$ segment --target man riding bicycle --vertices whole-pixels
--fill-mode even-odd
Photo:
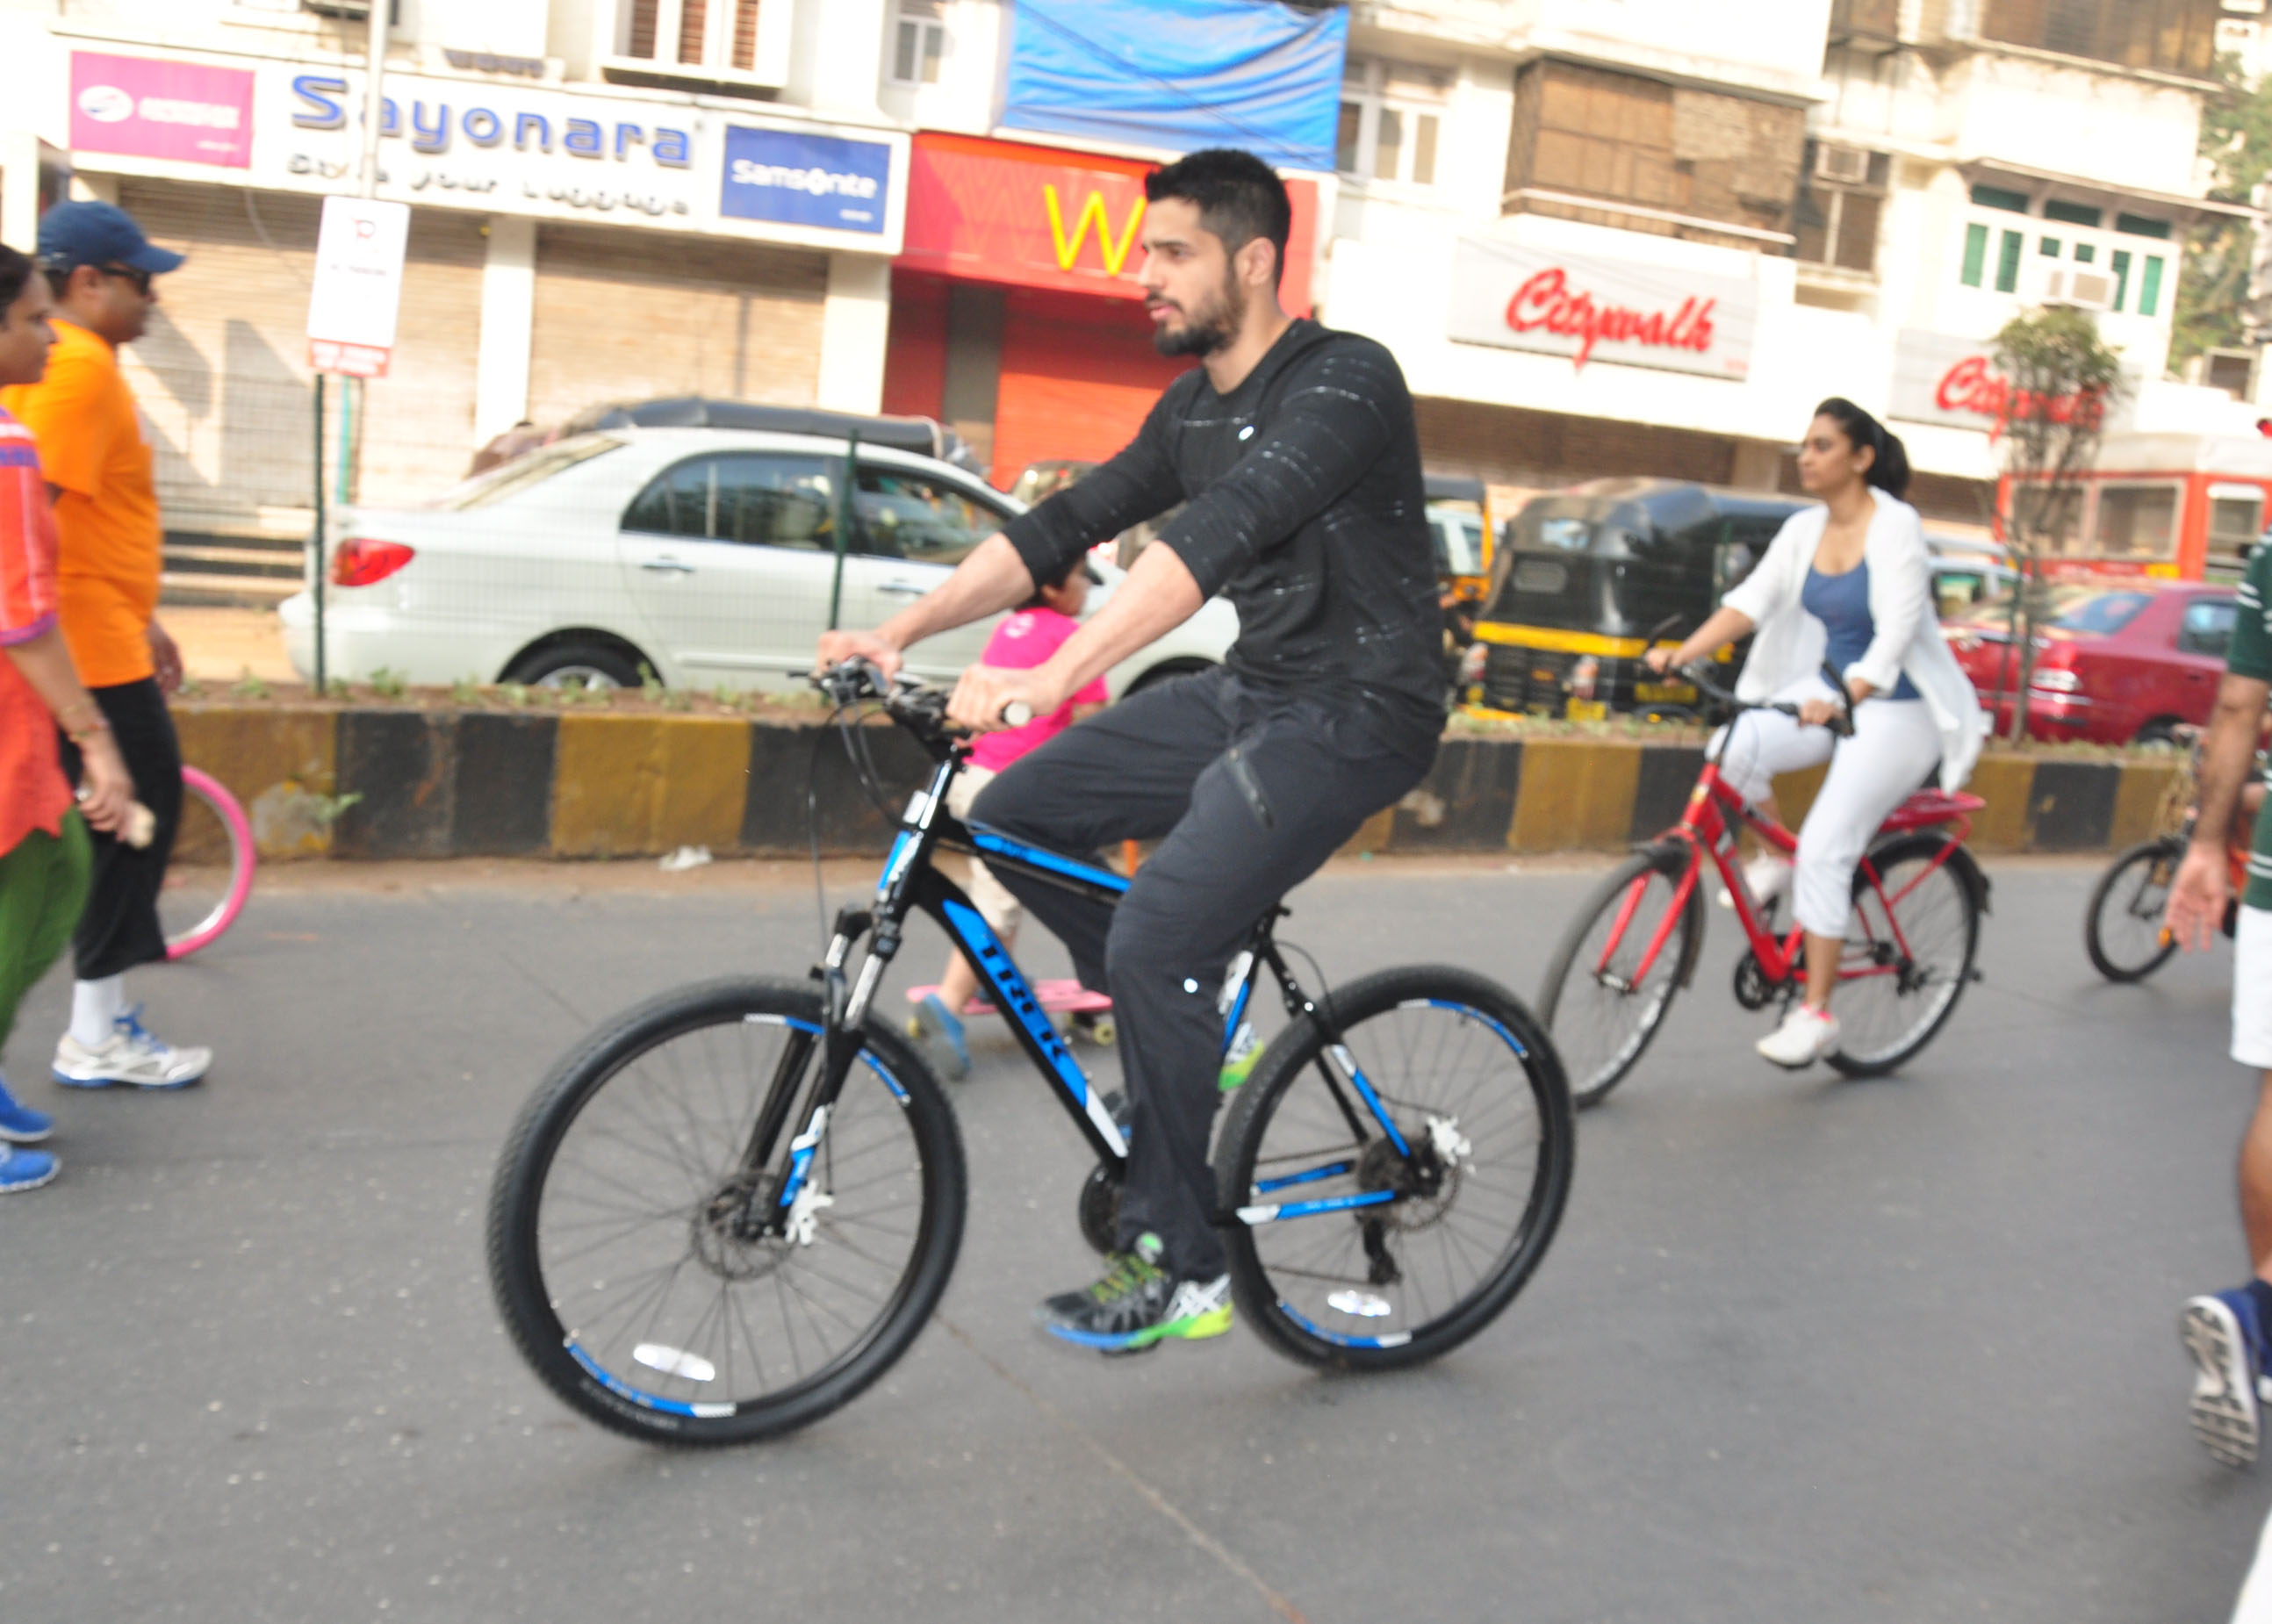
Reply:
[[[912,643],[1017,604],[1089,546],[1185,502],[1110,600],[1047,662],[1028,670],[972,667],[955,688],[949,715],[971,729],[995,728],[1013,702],[1041,715],[1222,593],[1238,610],[1242,633],[1221,668],[1146,690],[1015,762],[977,797],[971,820],[1045,849],[1084,852],[1127,838],[1161,841],[1117,908],[1005,874],[1020,901],[1068,945],[1082,984],[1112,995],[1132,1119],[1117,1247],[1097,1283],[1042,1305],[1043,1328],[1072,1343],[1117,1353],[1228,1330],[1231,1301],[1207,1156],[1222,1039],[1215,1000],[1229,963],[1262,914],[1429,770],[1445,717],[1436,584],[1412,403],[1396,362],[1380,344],[1287,316],[1277,295],[1291,214],[1282,182],[1250,153],[1209,149],[1148,176],[1140,279],[1159,350],[1201,362],[1167,389],[1129,446],[1080,483],[1051,497],[972,551],[945,584],[870,632],[829,632],[819,643],[823,665],[863,656],[890,674]]]

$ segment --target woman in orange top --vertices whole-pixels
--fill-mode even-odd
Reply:
[[[79,680],[58,625],[56,530],[34,442],[22,425],[0,410],[0,647],[8,657],[0,661],[0,1044],[4,1046],[22,998],[58,955],[78,919],[87,891],[90,861],[86,823],[108,831],[120,827],[132,800],[131,779],[100,710]],[[43,370],[53,338],[49,287],[25,254],[0,246],[0,385],[37,381]],[[54,1178],[57,1163],[44,1152],[21,1149],[48,1138],[51,1119],[15,1102],[0,1081],[0,1194],[40,1186]],[[60,724],[82,752],[86,787],[78,811],[59,766],[56,729]]]

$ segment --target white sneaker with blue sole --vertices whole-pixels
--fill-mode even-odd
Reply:
[[[201,1081],[210,1066],[213,1053],[209,1048],[177,1048],[163,1042],[141,1025],[138,1007],[116,1017],[111,1039],[99,1048],[88,1048],[66,1032],[59,1043],[50,1074],[59,1085],[79,1088],[99,1088],[118,1085],[156,1090],[186,1088]]]

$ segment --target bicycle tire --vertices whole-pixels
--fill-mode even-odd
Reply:
[[[758,1063],[720,1068],[747,1082],[750,1097],[737,1101],[719,1083],[721,1132],[698,1134],[707,1102],[683,1082],[704,1049],[761,1059],[766,1044],[818,1035],[824,1022],[820,992],[810,984],[735,977],[665,992],[622,1014],[576,1046],[549,1074],[524,1105],[505,1143],[491,1189],[486,1237],[493,1293],[517,1348],[545,1384],[569,1406],[606,1427],[650,1442],[682,1447],[733,1445],[781,1434],[826,1417],[882,1375],[915,1340],[943,1292],[960,1246],[968,1189],[959,1128],[940,1083],[914,1050],[872,1020],[811,1166],[813,1187],[833,1194],[836,1209],[817,1202],[809,1241],[732,1239],[714,1216],[772,1068]],[[562,1149],[597,1105],[635,1114],[642,1080],[661,1075],[661,1059],[684,1039],[707,1040],[669,1058],[676,1113],[639,1125],[609,1167],[585,1169],[603,1194],[611,1188],[646,1200],[624,1168],[669,1166],[669,1195],[652,1212],[619,1208],[617,1218],[572,1216],[575,1187],[561,1169]],[[824,1239],[832,1269],[884,1242],[855,1224],[892,1232],[877,1215],[900,1204],[912,1208],[903,1266],[882,1259],[889,1288],[877,1292],[880,1308],[865,1325],[830,1308],[850,1328],[843,1347],[807,1373],[801,1361],[796,1310],[826,1352],[825,1328],[803,1287],[841,1292],[809,1259]],[[609,1280],[584,1281],[639,1236],[640,1251],[668,1258],[673,1229],[684,1231],[684,1254],[668,1266],[652,1317],[634,1295],[647,1338],[620,1354],[625,1328],[592,1328],[609,1301]],[[886,1145],[904,1127],[913,1172],[896,1175],[912,1201],[868,1204],[855,1213],[838,1166],[871,1153],[856,1140],[839,1156],[839,1141],[878,1122]],[[747,1336],[754,1381],[766,1381],[751,1303],[772,1307],[785,1332],[795,1380],[744,1397],[736,1386],[734,1330],[729,1308]],[[672,1321],[674,1343],[655,1341],[690,1261],[703,1292],[716,1287],[726,1387],[718,1395],[699,1391],[718,1381],[717,1343],[699,1339]],[[611,1243],[606,1236],[584,1254],[563,1250],[576,1225],[633,1227]],[[605,1119],[573,1147],[606,1151]],[[723,1164],[694,1151],[698,1139],[724,1145]],[[872,1187],[895,1175],[860,1171],[859,1180]]]
[[[228,931],[240,915],[251,891],[258,864],[257,850],[250,825],[242,805],[222,784],[198,768],[184,766],[182,775],[186,805],[191,797],[204,802],[220,823],[229,856],[229,878],[218,901],[201,917],[168,933],[165,940],[168,962],[185,958],[213,942]]]
[[[1947,834],[1923,831],[1887,840],[1867,854],[1889,894],[1901,897],[1895,913],[1914,956],[1931,960],[1926,980],[1915,989],[1902,984],[1907,977],[1895,977],[1895,999],[1908,999],[1919,990],[1946,988],[1946,997],[1936,994],[1916,1005],[1895,1002],[1894,1008],[1915,1010],[1910,1024],[1857,1051],[1853,1035],[1867,1022],[1857,1014],[1857,1002],[1865,1012],[1885,998],[1875,980],[1841,978],[1833,1006],[1841,1025],[1840,1046],[1824,1058],[1837,1070],[1852,1077],[1879,1076],[1893,1072],[1924,1049],[1953,1014],[1972,977],[1981,911],[1979,888],[1969,853],[1958,844],[1944,862],[1904,893],[1897,877],[1903,864],[1932,862],[1951,841]],[[1854,879],[1855,907],[1849,926],[1849,952],[1857,924],[1875,934],[1867,912],[1879,907],[1877,893],[1858,864]],[[1953,909],[1956,928],[1953,940],[1947,927]]]
[[[1413,966],[1375,973],[1333,992],[1326,1005],[1343,1044],[1333,1044],[1319,1013],[1304,1015],[1274,1038],[1255,1072],[1240,1089],[1219,1140],[1214,1166],[1220,1201],[1233,1216],[1225,1237],[1234,1296],[1240,1313],[1274,1349],[1304,1364],[1368,1371],[1403,1367],[1440,1356],[1476,1335],[1508,1306],[1547,1252],[1566,1202],[1574,1160],[1574,1121],[1561,1065],[1551,1041],[1512,992],[1484,977],[1453,967]],[[1458,1096],[1448,1138],[1467,1141],[1439,1198],[1251,1224],[1244,1213],[1289,1184],[1305,1200],[1379,1188],[1390,1144],[1380,1135],[1337,1177],[1302,1168],[1297,1178],[1257,1185],[1257,1166],[1290,1159],[1271,1133],[1282,1121],[1304,1157],[1337,1156],[1338,1149],[1314,1149],[1307,1117],[1341,1125],[1322,1083],[1295,1089],[1353,1052],[1415,1149],[1439,1141],[1421,1087]],[[1447,1271],[1461,1233],[1451,1222],[1471,1190],[1470,1209],[1498,1203],[1477,1172],[1498,1156],[1502,1134],[1532,1140],[1512,1231],[1469,1284],[1437,1306],[1416,1276],[1430,1234]],[[1338,1241],[1365,1254],[1367,1276],[1327,1276],[1290,1262]],[[1407,1077],[1394,1071],[1390,1052],[1409,1061],[1425,1048],[1424,1077]],[[1397,1281],[1381,1280],[1371,1261],[1377,1247],[1405,1271]],[[1315,1315],[1337,1313],[1365,1333],[1332,1331]],[[1510,1096],[1496,1112],[1484,1095],[1497,1081]],[[1397,1240],[1386,1239],[1389,1213],[1409,1215],[1395,1220]]]
[[[1630,887],[1645,879],[1668,906],[1680,875],[1662,855],[1639,854],[1621,864],[1588,894],[1567,928],[1541,984],[1538,1020],[1556,1037],[1557,1051],[1568,1074],[1573,1106],[1582,1111],[1597,1104],[1632,1072],[1662,1026],[1676,994],[1689,981],[1703,935],[1701,874],[1666,947],[1651,969],[1651,986],[1620,994],[1594,980],[1589,971],[1578,971],[1580,982],[1610,999],[1640,999],[1629,1029],[1618,1021],[1599,1023],[1624,1034],[1614,1041],[1578,1028],[1597,1024],[1579,1017],[1580,987],[1571,981],[1582,958],[1597,958],[1603,943],[1593,941],[1596,925],[1613,923]],[[1637,911],[1618,948],[1635,964],[1650,939],[1657,914]],[[1603,1001],[1603,1012],[1615,1012],[1622,1006]]]
[[[2175,937],[2161,936],[2150,952],[2142,955],[2124,955],[2110,946],[2107,911],[2125,887],[2125,877],[2134,866],[2140,869],[2134,897],[2119,902],[2124,912],[2143,919],[2135,908],[2153,892],[2157,897],[2149,913],[2157,924],[2176,868],[2184,853],[2184,842],[2165,835],[2134,845],[2121,853],[2099,879],[2086,906],[2084,939],[2087,954],[2095,969],[2108,980],[2119,984],[2136,983],[2151,975],[2177,952]]]

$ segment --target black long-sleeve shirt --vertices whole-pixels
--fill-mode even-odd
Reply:
[[[1445,716],[1437,581],[1412,402],[1396,360],[1377,341],[1297,319],[1229,394],[1217,393],[1204,368],[1195,367],[1164,391],[1133,442],[1095,471],[1008,523],[1004,531],[1036,579],[1050,578],[1089,546],[1185,501],[1187,505],[1158,537],[1185,562],[1204,595],[1224,594],[1237,610],[1241,632],[1225,662],[1242,677],[1359,705],[1391,726],[1394,745],[1409,753],[1431,754]]]

